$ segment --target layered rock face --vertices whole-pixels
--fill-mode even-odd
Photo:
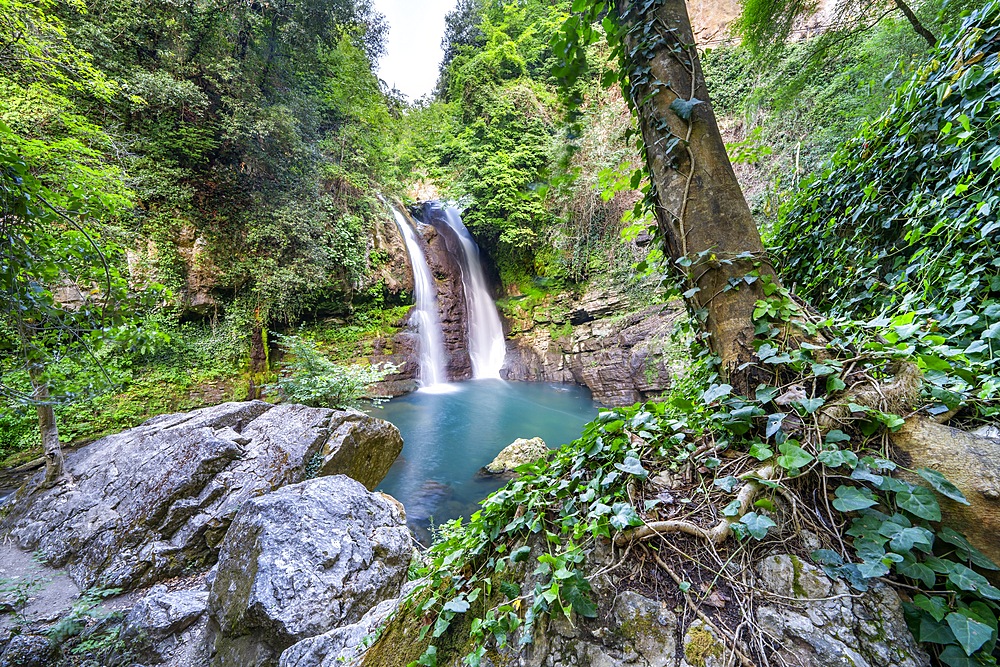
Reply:
[[[461,277],[461,268],[458,258],[461,252],[458,238],[449,228],[442,226],[423,225],[420,231],[427,242],[426,255],[428,263],[435,278],[438,294],[438,301],[445,351],[448,355],[447,374],[450,381],[470,379],[472,375],[467,328],[467,311],[465,293]]]
[[[624,295],[608,291],[587,293],[581,298],[556,297],[552,304],[535,308],[533,312],[511,321],[512,341],[502,375],[509,380],[560,382],[574,382],[590,388],[596,401],[609,406],[629,405],[658,396],[669,388],[672,375],[683,371],[679,361],[683,356],[670,337],[677,323],[684,315],[682,305],[673,303],[653,305],[636,311]]]
[[[82,589],[97,585],[127,589],[147,585],[214,562],[233,517],[248,499],[304,479],[310,466],[327,474],[348,473],[372,488],[380,481],[402,448],[402,440],[395,426],[359,413],[257,402],[228,403],[191,412],[158,417],[138,427],[105,438],[68,455],[66,465],[73,482],[45,490],[37,488],[37,479],[21,488],[0,525],[0,532],[21,549],[38,552],[50,566],[64,567]]]

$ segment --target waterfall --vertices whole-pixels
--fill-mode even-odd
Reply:
[[[413,273],[416,308],[414,312],[420,342],[419,363],[420,371],[419,382],[421,387],[430,387],[447,382],[445,367],[445,352],[437,302],[437,293],[432,274],[414,229],[405,215],[394,205],[390,205],[396,223],[403,237],[411,262]]]
[[[459,211],[448,205],[444,210],[444,221],[456,234],[461,244],[460,265],[467,309],[467,327],[470,355],[474,378],[500,378],[500,371],[505,359],[506,349],[502,326],[495,304],[488,288],[480,257],[479,248],[461,219]]]

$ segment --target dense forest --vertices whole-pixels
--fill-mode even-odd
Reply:
[[[677,374],[655,400],[600,410],[575,441],[530,464],[472,515],[433,528],[435,542],[409,565],[413,577],[428,581],[386,626],[359,665],[495,665],[562,618],[579,624],[606,617],[598,575],[621,567],[644,592],[669,584],[671,604],[696,616],[712,642],[683,665],[768,664],[769,647],[730,608],[751,612],[759,590],[726,569],[731,564],[749,571],[770,543],[810,535],[799,555],[854,596],[888,582],[900,592],[906,624],[929,662],[864,664],[996,665],[1000,592],[997,588],[996,422],[1000,401],[1000,3],[975,0],[803,3],[792,0],[744,0],[725,21],[700,26],[681,0],[459,0],[447,17],[436,89],[413,101],[378,78],[388,27],[371,0],[149,3],[144,0],[0,0],[0,468],[45,460],[44,486],[66,484],[63,447],[71,450],[163,414],[253,398],[344,409],[372,396],[368,388],[401,369],[378,363],[412,324],[413,284],[393,242],[393,209],[441,199],[455,203],[483,255],[508,341],[529,335],[576,347],[574,310],[592,294],[613,294],[608,322],[659,303],[683,310],[668,344]],[[587,565],[598,543],[610,545],[614,565]],[[523,590],[510,573],[527,562],[535,569]],[[731,606],[709,602],[718,582]]]

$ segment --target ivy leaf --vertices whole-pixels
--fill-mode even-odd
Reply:
[[[862,576],[869,579],[883,576],[889,572],[889,568],[885,563],[880,560],[872,560],[870,561],[864,561],[857,564],[857,568]]]
[[[917,607],[927,612],[938,622],[943,621],[948,613],[949,605],[943,597],[939,596],[928,596],[921,594],[917,594],[913,599],[913,604]]]
[[[838,510],[844,512],[855,511],[868,508],[878,504],[871,491],[867,489],[852,486],[842,485],[836,489],[835,494],[836,497],[832,504]]]
[[[960,647],[953,644],[944,648],[939,656],[939,660],[948,667],[982,667],[983,663],[966,655]]]
[[[825,402],[824,398],[819,397],[811,398],[803,399],[798,402],[802,407],[806,414],[814,414]]]
[[[713,485],[727,492],[731,492],[741,484],[740,480],[734,476],[729,476],[721,478],[715,479]]]
[[[612,514],[610,518],[610,523],[615,527],[621,530],[631,526],[641,525],[643,522],[636,512],[632,505],[626,502],[615,503],[612,509]]]
[[[693,97],[689,100],[685,100],[680,98],[675,99],[669,107],[677,116],[686,121],[690,119],[693,111],[694,107],[702,103],[702,100]]]
[[[934,489],[943,495],[951,499],[966,505],[970,504],[960,489],[952,483],[940,472],[926,468],[921,468],[916,471],[923,479],[929,482]]]
[[[738,515],[740,511],[741,507],[741,503],[738,499],[732,501],[723,508],[722,512],[724,516],[729,517],[734,517]]]
[[[854,452],[836,449],[837,450],[825,450],[820,452],[817,457],[820,462],[829,467],[839,467],[846,464],[851,468],[858,463],[858,457]]]
[[[464,613],[470,608],[470,604],[464,597],[460,597],[451,600],[443,606],[443,611],[448,611],[456,613]]]
[[[928,615],[922,615],[917,634],[919,641],[923,643],[948,644],[954,643],[955,639],[954,633],[945,622],[938,621]]]
[[[622,464],[615,464],[615,468],[629,474],[631,474],[644,479],[648,477],[648,472],[642,465],[640,460],[636,457],[628,455]]]
[[[990,626],[956,612],[951,612],[946,618],[946,622],[967,655],[971,655],[991,638],[993,630]]]
[[[765,443],[757,442],[750,447],[749,454],[761,462],[774,456],[774,452]]]
[[[728,395],[732,392],[733,387],[728,384],[713,384],[702,394],[701,398],[705,404],[710,404]]]
[[[512,563],[518,563],[526,560],[531,551],[531,546],[523,546],[513,551],[512,551],[509,557]]]
[[[781,429],[783,421],[787,415],[784,413],[775,413],[768,416],[765,433],[765,437],[769,438]]]
[[[838,566],[844,563],[843,559],[840,554],[835,551],[828,549],[820,549],[811,552],[811,558],[816,562],[822,565],[833,565]]]
[[[814,457],[803,449],[793,440],[789,440],[779,445],[779,450],[783,455],[778,457],[777,462],[782,468],[791,471],[800,469],[807,465],[814,460]]]
[[[850,436],[838,429],[833,429],[827,433],[823,441],[828,444],[834,444],[836,443],[850,441]]]
[[[921,582],[928,588],[933,588],[936,581],[936,575],[932,569],[922,563],[917,562],[911,555],[896,565],[895,569],[899,574],[912,580]],[[943,613],[937,621],[942,619],[944,615]]]
[[[996,571],[1000,569],[995,563],[970,544],[965,537],[956,531],[948,527],[942,527],[937,534],[941,540],[958,548],[964,557],[980,568]]]
[[[898,507],[918,517],[931,521],[941,521],[940,507],[931,490],[921,486],[916,486],[910,491],[901,491],[896,494],[895,499]]]
[[[740,523],[744,525],[751,536],[758,540],[762,540],[767,534],[769,529],[776,526],[775,522],[765,515],[761,515],[755,512],[749,512],[740,519]]]

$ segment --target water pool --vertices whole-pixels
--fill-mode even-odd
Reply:
[[[481,499],[504,484],[503,479],[478,477],[479,470],[493,459],[499,451],[518,438],[541,437],[551,449],[578,438],[584,424],[596,417],[598,409],[588,389],[572,385],[474,380],[416,392],[392,400],[369,413],[397,425],[404,439],[403,451],[378,489],[402,501],[406,509],[408,521],[421,541],[427,542],[430,527],[451,519],[471,514]]]

